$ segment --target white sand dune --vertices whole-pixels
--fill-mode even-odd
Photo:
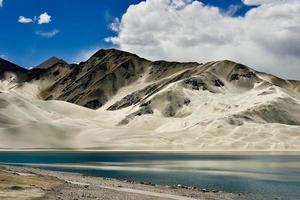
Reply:
[[[257,89],[241,93],[212,93],[208,91],[194,91],[183,87],[180,81],[172,84],[157,94],[149,97],[154,114],[134,117],[128,124],[119,127],[118,123],[128,115],[137,110],[137,105],[114,111],[107,111],[103,109],[93,110],[62,101],[47,101],[39,100],[33,97],[21,95],[19,90],[12,91],[0,94],[0,148],[90,148],[118,150],[223,150],[300,150],[300,94],[274,86]],[[176,112],[174,116],[166,117],[171,114],[166,112],[166,107],[171,105]],[[191,103],[188,105],[178,106],[185,99],[190,99]],[[35,86],[27,86],[26,90]],[[124,91],[119,94],[124,96]]]
[[[258,72],[240,64],[228,61],[211,62],[206,64],[186,63],[151,62],[130,54],[111,50],[106,52],[102,50],[81,66],[72,66],[65,63],[35,72],[39,77],[26,82],[16,82],[13,73],[8,76],[4,76],[0,82],[0,148],[16,149],[21,148],[72,148],[85,149],[92,148],[106,150],[300,150],[300,82],[284,80],[268,74]],[[61,99],[66,101],[50,100],[46,101],[42,99]],[[78,105],[82,105],[97,109],[93,110]]]

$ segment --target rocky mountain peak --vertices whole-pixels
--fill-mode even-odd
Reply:
[[[52,56],[54,57],[51,57],[45,61],[35,67],[36,68],[43,69],[47,69],[53,67],[54,65],[61,64],[67,64],[67,62],[62,59],[60,59],[56,57]]]

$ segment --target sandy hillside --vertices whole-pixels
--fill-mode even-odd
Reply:
[[[246,66],[229,61],[221,61],[202,64],[196,63],[183,63],[159,61],[151,62],[129,53],[116,50],[100,50],[87,61],[78,65],[59,62],[44,68],[37,68],[23,72],[22,77],[14,70],[6,70],[3,74],[12,74],[15,78],[11,76],[3,76],[0,83],[0,148],[89,148],[123,150],[244,150],[300,150],[300,82],[285,80],[271,75],[256,71]]]

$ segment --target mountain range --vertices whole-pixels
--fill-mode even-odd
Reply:
[[[101,49],[86,61],[78,64],[69,64],[63,60],[53,57],[39,65],[29,70],[0,58],[0,148],[14,149],[27,148],[59,148],[125,150],[300,150],[300,81],[292,80],[285,80],[269,74],[257,71],[245,65],[226,60],[204,63],[191,62],[187,63],[160,61],[150,61],[130,53],[114,49]]]

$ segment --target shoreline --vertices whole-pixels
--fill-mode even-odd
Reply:
[[[48,148],[24,148],[14,149],[4,148],[0,148],[0,152],[53,152],[91,152],[116,153],[120,152],[121,153],[228,153],[232,152],[237,153],[256,153],[254,152],[261,153],[291,153],[300,153],[300,149],[298,150],[259,150],[244,149],[246,150],[241,149],[219,150],[189,150],[156,150],[158,149],[152,150],[125,150],[127,149],[121,150],[112,150],[92,149],[84,149],[64,148],[52,148],[54,149]]]
[[[29,193],[42,195],[38,199],[54,200],[55,199],[65,200],[84,199],[109,199],[113,200],[120,199],[150,199],[165,200],[170,199],[191,200],[200,199],[219,200],[217,199],[235,200],[248,199],[240,194],[228,193],[216,190],[180,185],[160,185],[148,182],[143,182],[100,177],[88,176],[76,173],[62,172],[40,169],[36,168],[15,166],[0,165],[0,171],[3,174],[15,176],[13,180],[22,179],[27,180],[29,185],[24,186],[16,185],[11,186],[10,188],[18,188],[18,192],[22,191],[26,193],[26,189],[22,190],[21,188],[27,188]],[[40,182],[45,182],[45,185],[51,185],[44,188],[30,183],[30,180],[35,177],[39,179]],[[0,199],[9,199],[4,197],[6,191],[2,191],[0,186]],[[15,190],[9,191],[8,189],[7,194],[16,192]],[[0,173],[0,180],[5,180],[2,178]],[[35,193],[31,192],[33,191],[38,191]],[[21,198],[13,198],[16,199],[23,199]],[[29,199],[35,199],[33,198],[26,198]]]

